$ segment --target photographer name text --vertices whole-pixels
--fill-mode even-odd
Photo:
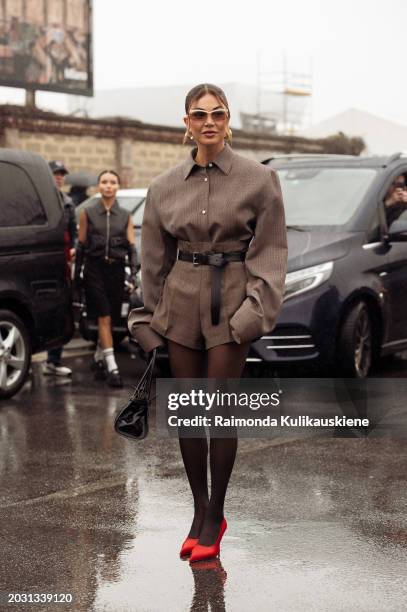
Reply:
[[[342,416],[326,417],[311,417],[307,415],[293,416],[286,415],[286,416],[281,415],[277,418],[267,416],[263,418],[249,417],[238,417],[217,415],[213,417],[197,415],[191,418],[179,417],[171,414],[168,418],[168,426],[173,427],[281,427],[361,427],[365,427],[369,426],[369,419],[365,418],[350,418]]]

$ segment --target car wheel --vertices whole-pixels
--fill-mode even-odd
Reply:
[[[357,378],[367,378],[373,361],[373,329],[372,320],[367,306],[365,302],[359,302],[348,312],[342,325],[338,346],[338,352],[339,364],[344,375]]]
[[[12,312],[7,310],[0,310],[0,398],[8,398],[12,396],[20,390],[27,378],[31,360],[31,349],[29,335],[26,327],[22,320]]]

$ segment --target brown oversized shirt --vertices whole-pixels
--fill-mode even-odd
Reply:
[[[282,301],[287,262],[287,245],[284,210],[280,185],[276,172],[271,168],[237,154],[226,144],[220,154],[205,168],[196,164],[193,150],[186,161],[154,179],[148,191],[142,227],[141,248],[141,269],[144,306],[131,311],[128,321],[129,330],[146,352],[165,343],[159,332],[164,328],[154,315],[159,302],[159,312],[171,317],[164,307],[166,279],[177,258],[177,250],[191,242],[191,250],[229,251],[246,250],[246,297],[229,320],[231,336],[238,343],[255,340],[273,329]],[[228,274],[228,265],[221,273]],[[185,316],[189,313],[185,302]]]

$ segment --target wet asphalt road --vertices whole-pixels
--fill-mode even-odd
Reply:
[[[278,611],[286,612],[331,611],[405,611],[407,607],[406,573],[407,549],[407,440],[397,436],[350,438],[312,437],[300,439],[241,440],[226,505],[228,524],[219,560],[192,568],[178,557],[178,550],[191,521],[191,500],[176,441],[155,438],[154,430],[144,442],[134,443],[117,437],[112,428],[113,417],[127,396],[130,389],[113,390],[93,380],[89,370],[89,355],[73,351],[67,362],[74,370],[73,381],[43,377],[38,363],[34,363],[32,379],[15,398],[0,403],[0,522],[1,538],[0,591],[22,593],[72,593],[73,604],[0,605],[1,609],[31,610],[178,611]],[[119,362],[126,381],[130,384],[142,370],[143,364],[120,353]],[[405,365],[392,365],[387,372],[396,378],[407,377]]]

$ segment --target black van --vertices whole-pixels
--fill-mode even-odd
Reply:
[[[386,195],[400,184],[400,189],[407,190],[407,156],[401,152],[388,157],[322,156],[299,155],[275,157],[264,161],[277,171],[283,192],[288,232],[288,271],[286,279],[284,303],[274,330],[252,344],[249,361],[270,361],[273,365],[311,363],[330,372],[362,378],[367,377],[375,358],[407,349],[407,201],[393,209],[385,206]]]
[[[62,203],[47,162],[39,155],[0,148],[0,398],[12,397],[22,386],[28,375],[32,354],[47,349],[66,343],[73,335],[73,321],[71,304],[70,273],[64,235],[64,215]]]

